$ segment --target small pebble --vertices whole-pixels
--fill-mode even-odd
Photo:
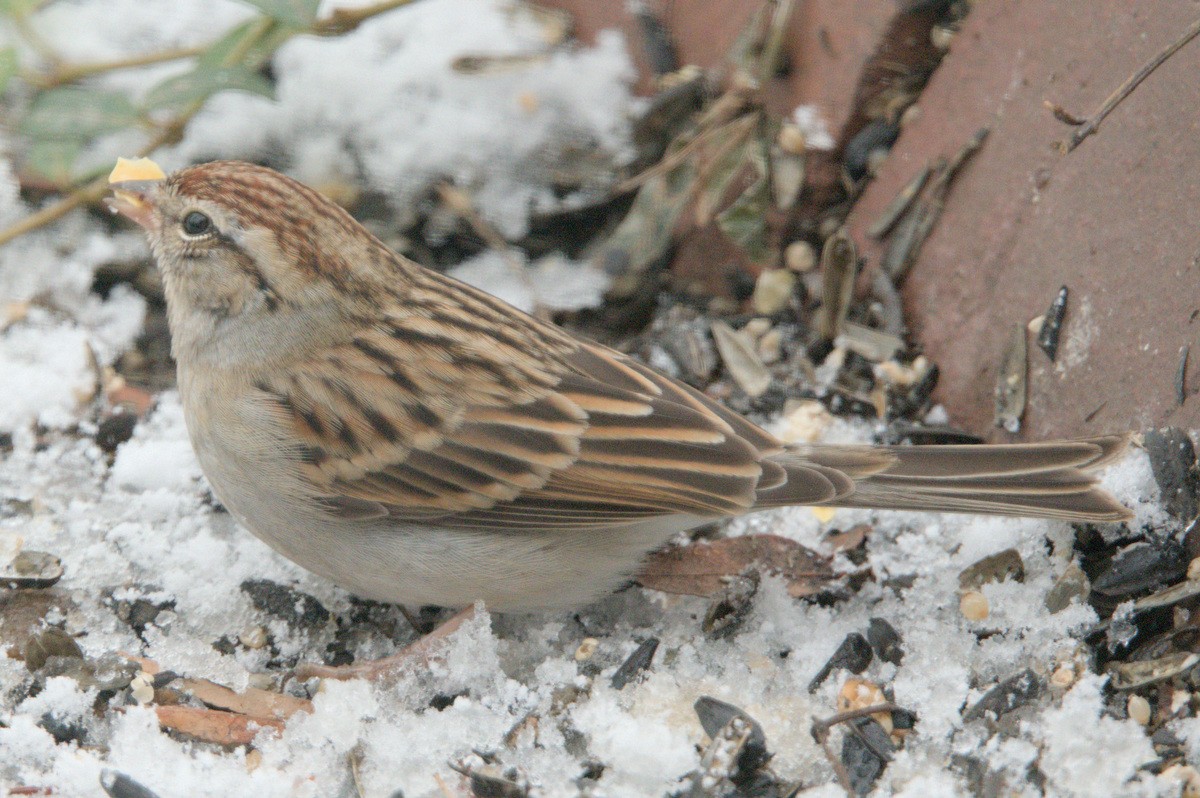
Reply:
[[[807,143],[805,134],[798,126],[790,124],[784,124],[781,128],[778,135],[778,142],[780,147],[784,152],[795,155],[803,154],[806,150]]]
[[[988,583],[998,583],[1010,579],[1020,582],[1024,581],[1025,573],[1023,561],[1018,551],[1012,547],[985,557],[975,562],[960,572],[959,579],[960,588],[967,590],[973,589]]]
[[[533,114],[541,107],[541,101],[536,93],[529,91],[519,93],[517,97],[518,104],[522,111],[528,114]]]
[[[867,163],[867,174],[872,176],[877,174],[890,154],[890,150],[885,148],[878,148],[873,150],[868,154]]]
[[[1050,679],[1051,684],[1056,687],[1062,689],[1067,689],[1074,683],[1076,676],[1074,665],[1071,663],[1063,663],[1056,668]]]
[[[829,412],[820,402],[813,400],[789,400],[784,410],[784,416],[778,432],[779,437],[787,444],[811,443],[820,439],[833,420],[833,416]]]
[[[746,334],[755,339],[759,339],[771,329],[771,323],[769,319],[761,317],[756,317],[747,322],[742,329]]]
[[[23,321],[27,318],[30,306],[28,302],[9,302],[4,306],[3,317],[3,322],[0,326],[1,329]]]
[[[1127,708],[1128,716],[1140,725],[1145,726],[1150,722],[1151,714],[1151,708],[1148,700],[1139,695],[1131,694],[1128,699],[1127,704]]]
[[[1059,612],[1067,607],[1076,599],[1085,599],[1090,589],[1090,585],[1087,576],[1077,564],[1070,563],[1046,595],[1044,602],[1047,609],[1051,614]]]
[[[106,768],[101,773],[99,780],[101,787],[110,798],[159,798],[156,793],[124,773]]]
[[[767,316],[772,316],[787,308],[791,300],[796,282],[796,274],[788,269],[771,269],[762,272],[757,280],[752,298],[753,305],[755,312]]]
[[[924,375],[919,373],[911,367],[902,364],[894,360],[888,360],[875,365],[874,370],[876,376],[889,385],[904,388],[912,386]]]
[[[248,686],[256,689],[274,691],[278,691],[278,686],[275,679],[271,673],[263,673],[251,673],[248,677]]]
[[[757,343],[758,353],[764,364],[772,364],[780,361],[782,354],[783,333],[777,329],[773,329],[768,331],[760,337]]]
[[[130,685],[131,693],[134,699],[140,704],[146,704],[152,701],[154,697],[153,681],[153,677],[144,671],[142,671],[135,675]]]
[[[597,651],[599,644],[599,639],[588,637],[581,642],[575,652],[574,657],[577,662],[583,662],[589,660]]]
[[[1173,764],[1164,769],[1159,775],[1158,779],[1182,782],[1182,791],[1178,794],[1183,798],[1200,798],[1200,771],[1191,765]]]
[[[931,43],[937,50],[945,52],[950,48],[956,33],[953,29],[947,26],[939,25],[935,25],[930,30],[930,39]]]
[[[239,635],[239,640],[246,648],[256,650],[261,649],[267,644],[268,636],[267,630],[261,626],[255,626],[246,630]]]
[[[245,765],[247,773],[251,773],[258,769],[262,764],[263,756],[260,750],[252,748],[246,752],[245,761]]]
[[[837,709],[839,713],[862,709],[890,703],[883,691],[878,685],[868,680],[859,678],[850,678],[844,683],[837,696]],[[881,711],[870,716],[877,721],[890,736],[894,726],[891,711]]]
[[[786,247],[784,255],[785,264],[790,271],[800,273],[810,272],[815,269],[817,262],[817,256],[814,247],[806,241],[795,241]]]
[[[138,418],[136,414],[122,412],[109,416],[101,421],[94,438],[98,446],[105,452],[114,453],[120,445],[127,441],[132,437]]]
[[[972,590],[964,593],[960,600],[960,610],[964,617],[971,621],[981,621],[987,618],[989,614],[989,606],[986,598],[980,591]]]

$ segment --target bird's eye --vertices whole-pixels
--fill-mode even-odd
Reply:
[[[212,229],[212,223],[210,218],[202,212],[196,211],[191,211],[184,218],[181,225],[184,233],[190,236],[200,236],[208,232]]]

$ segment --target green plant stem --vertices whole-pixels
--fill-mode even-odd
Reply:
[[[309,32],[317,35],[326,36],[338,35],[352,31],[364,22],[373,17],[404,6],[414,2],[414,0],[382,0],[376,4],[360,8],[344,9],[336,9],[325,18],[315,21]]]
[[[40,89],[48,89],[103,73],[196,57],[205,51],[207,46],[184,47],[108,61],[62,65],[48,74],[21,74],[22,80]]]

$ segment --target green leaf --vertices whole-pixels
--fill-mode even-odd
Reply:
[[[8,83],[19,71],[19,65],[17,55],[15,48],[9,47],[7,48],[0,48],[0,96],[4,93]]]
[[[717,227],[754,262],[760,264],[767,264],[771,259],[773,254],[770,248],[766,218],[770,208],[771,199],[767,179],[760,177],[725,210],[716,217]]]
[[[57,185],[64,186],[69,185],[72,181],[74,163],[82,148],[81,142],[72,140],[60,140],[44,139],[35,142],[29,150],[26,165],[29,171],[51,181]]]
[[[308,28],[316,18],[319,0],[244,0],[242,1],[257,8],[267,15],[286,24]]]
[[[198,59],[198,65],[205,65],[211,67],[226,67],[238,65],[256,67],[266,63],[281,44],[297,32],[296,28],[281,24],[272,24],[264,31],[260,24],[261,17],[247,21],[231,29],[210,46]],[[242,56],[234,62],[228,61],[236,52]]]
[[[140,116],[130,99],[121,92],[75,87],[65,87],[42,92],[35,98],[24,118],[20,121],[18,129],[35,141],[56,140],[82,142],[99,135],[124,129],[139,122]]]
[[[37,0],[0,0],[0,16],[5,16],[16,19],[24,19],[30,16],[37,8]]]
[[[274,88],[271,82],[257,72],[243,66],[225,67],[215,67],[199,64],[195,70],[165,80],[148,91],[143,103],[147,110],[180,107],[196,102],[202,102],[212,95],[225,90],[241,91],[274,99]]]

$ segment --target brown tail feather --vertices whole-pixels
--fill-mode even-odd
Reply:
[[[1108,464],[1124,452],[1129,436],[1109,436],[1096,438],[1042,443],[967,446],[833,447],[814,446],[795,449],[772,458],[786,469],[816,466],[841,472],[853,480],[852,489],[822,503],[832,506],[976,513],[1094,521],[1118,521],[1130,518],[1132,513],[1107,492],[1096,486],[1093,471]],[[789,503],[787,484],[760,494],[759,506],[776,506]]]

